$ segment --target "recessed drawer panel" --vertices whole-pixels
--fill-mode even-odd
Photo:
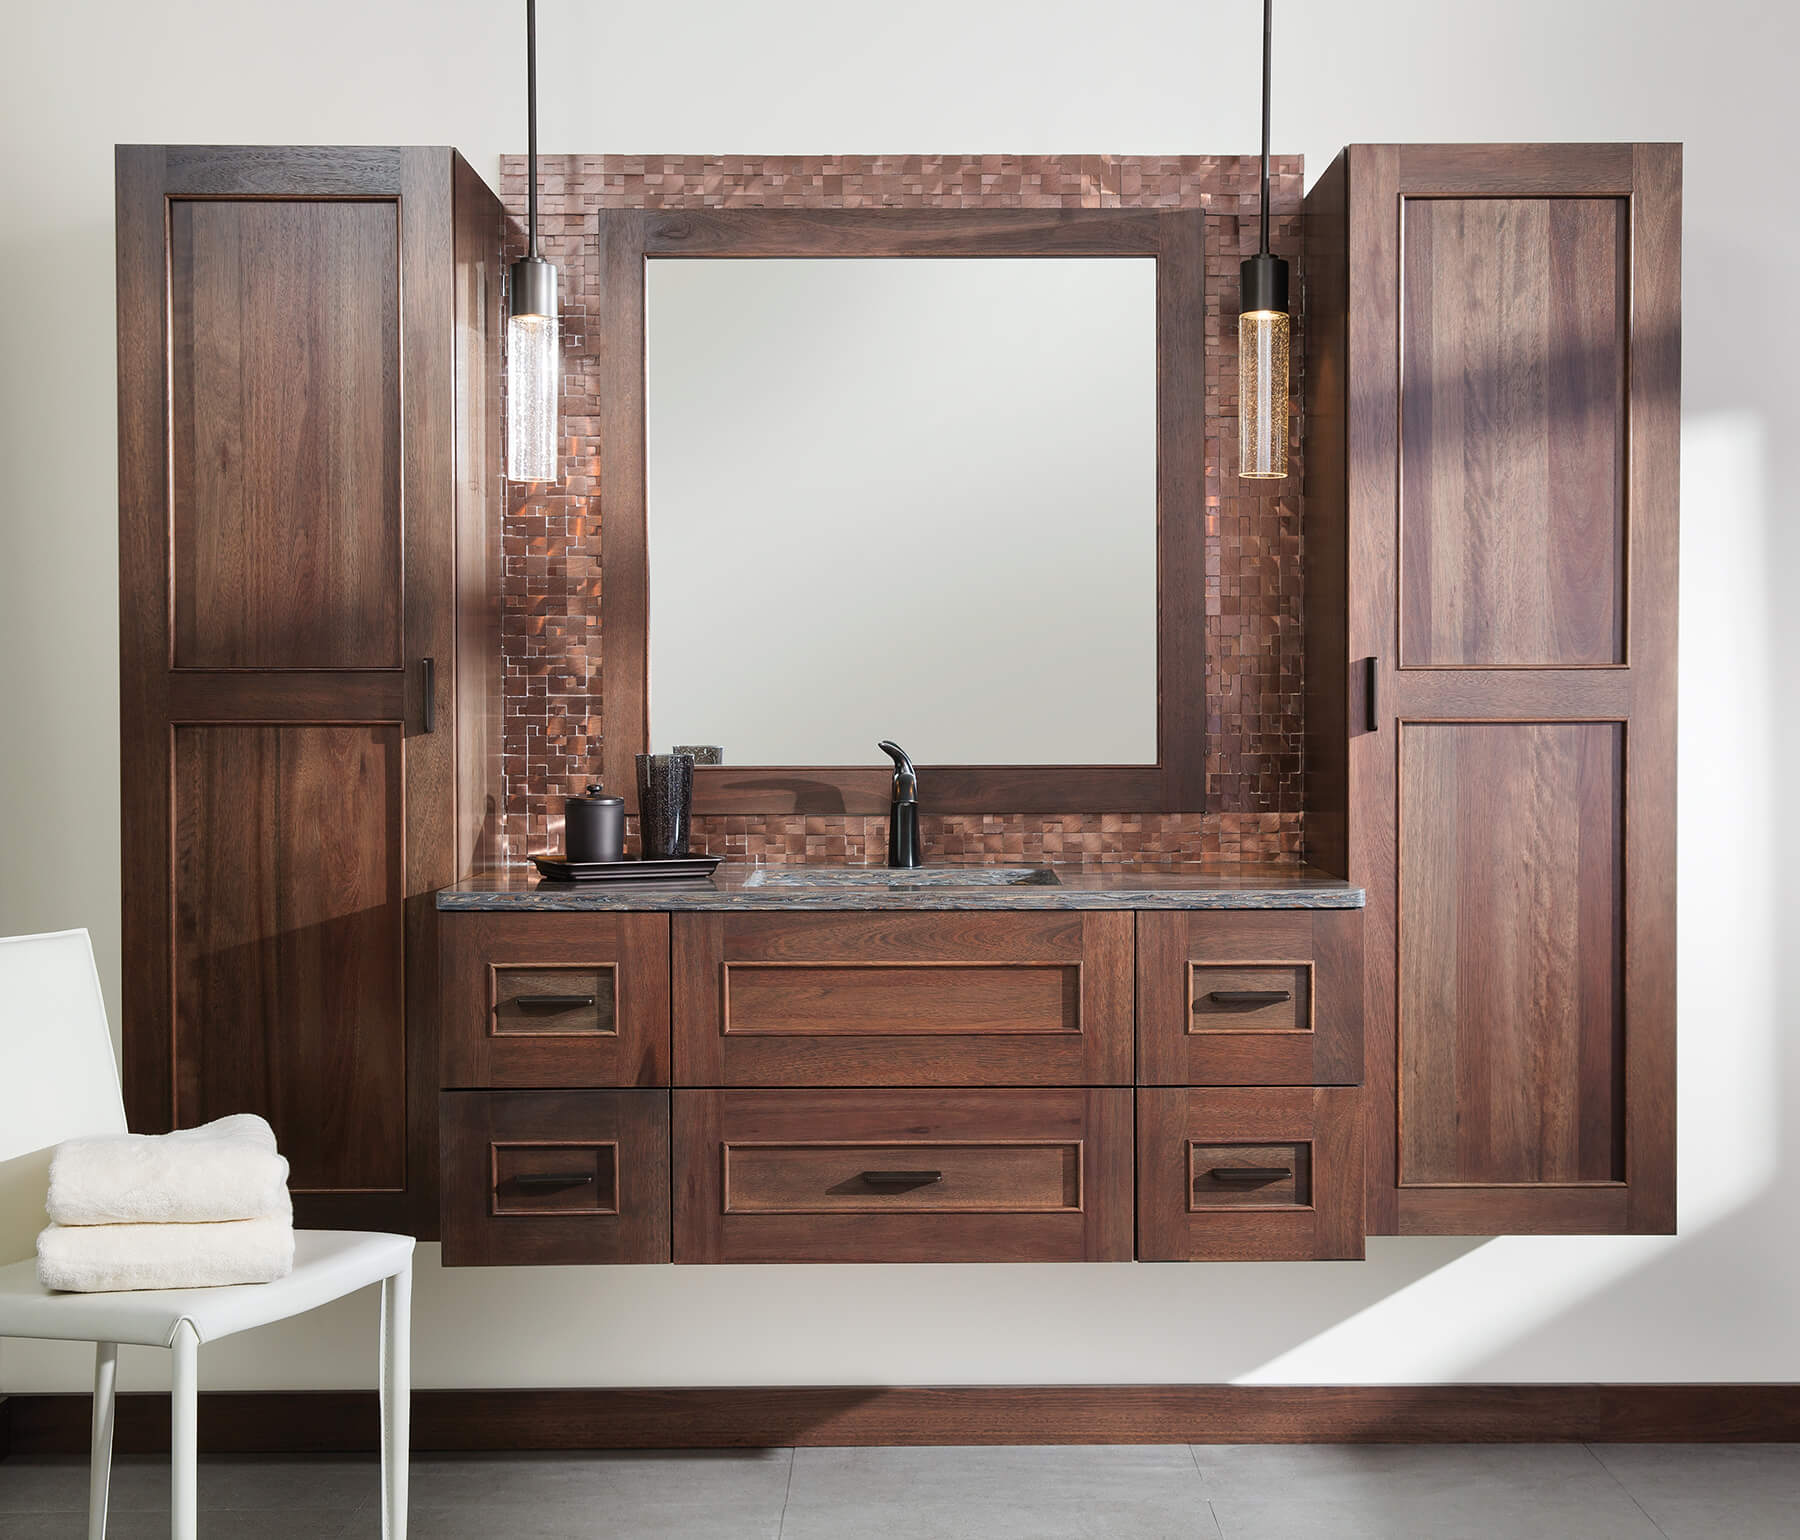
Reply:
[[[1311,1007],[1311,962],[1288,964],[1236,967],[1197,963],[1190,966],[1187,1033],[1308,1032],[1313,1030]]]
[[[1276,1260],[1355,1259],[1363,1257],[1363,1156],[1360,1090],[1353,1087],[1144,1088],[1137,1093],[1138,1193],[1138,1255],[1141,1260]]]
[[[814,1144],[727,1143],[724,1147],[724,1213],[945,1212],[978,1213],[1079,1212],[1081,1205],[1081,1147],[1079,1141],[874,1145],[824,1141]]]
[[[1355,1085],[1362,1079],[1361,911],[1233,911],[1145,912],[1137,914],[1137,1075],[1140,1085]]]
[[[656,1085],[668,1082],[669,980],[669,917],[663,914],[446,912],[439,916],[442,978],[441,1081],[447,1087],[559,1087]]]
[[[556,1034],[581,1035],[617,1035],[617,996],[615,968],[609,964],[542,967],[496,963],[491,966],[492,1035],[529,1037]]]
[[[1124,1089],[1057,1088],[1034,1090],[680,1090],[674,1093],[675,1251],[680,1262],[1129,1260],[1132,1247],[1131,1092]]]
[[[1129,1084],[1131,1079],[1131,916],[1121,913],[867,913],[833,914],[688,914],[673,917],[674,1068],[678,1084],[768,1086]]]
[[[440,1205],[445,1265],[668,1262],[669,1258],[669,1098],[666,1090],[604,1091],[453,1091],[440,1095],[442,1154]]]

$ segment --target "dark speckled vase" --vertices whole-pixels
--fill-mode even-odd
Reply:
[[[690,753],[638,754],[636,758],[641,854],[645,859],[688,855],[694,758]]]

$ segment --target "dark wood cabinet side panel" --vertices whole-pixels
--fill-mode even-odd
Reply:
[[[1349,409],[1348,391],[1350,298],[1347,240],[1348,152],[1340,153],[1305,196],[1301,278],[1305,315],[1303,526],[1303,854],[1310,863],[1339,877],[1348,873],[1348,742],[1351,718],[1351,664],[1348,639],[1348,491]]]
[[[399,207],[395,201],[175,200],[168,205],[170,239],[173,616],[172,654],[177,667],[399,667],[400,662],[401,425]]]

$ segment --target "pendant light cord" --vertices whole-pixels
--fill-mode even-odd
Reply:
[[[526,0],[527,19],[528,145],[528,255],[534,259],[539,255],[538,243],[537,112],[535,0]],[[1265,145],[1264,200],[1266,205],[1267,190],[1266,150],[1267,128],[1267,70],[1265,41]],[[1266,247],[1266,212],[1264,241]]]
[[[1264,0],[1262,72],[1262,131],[1261,154],[1260,231],[1260,254],[1268,254],[1270,250],[1269,218],[1270,194],[1270,118],[1272,31],[1272,0]]]

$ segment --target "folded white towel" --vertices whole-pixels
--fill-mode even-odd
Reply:
[[[293,1267],[294,1235],[292,1223],[271,1218],[214,1223],[48,1226],[38,1237],[38,1278],[45,1288],[79,1292],[184,1288],[270,1282],[287,1275]]]
[[[59,1146],[52,1157],[46,1209],[53,1223],[72,1226],[153,1223],[197,1223],[278,1218],[291,1224],[292,1208],[286,1185],[289,1170],[266,1120],[253,1114],[240,1114],[165,1135],[112,1135],[68,1140]]]

